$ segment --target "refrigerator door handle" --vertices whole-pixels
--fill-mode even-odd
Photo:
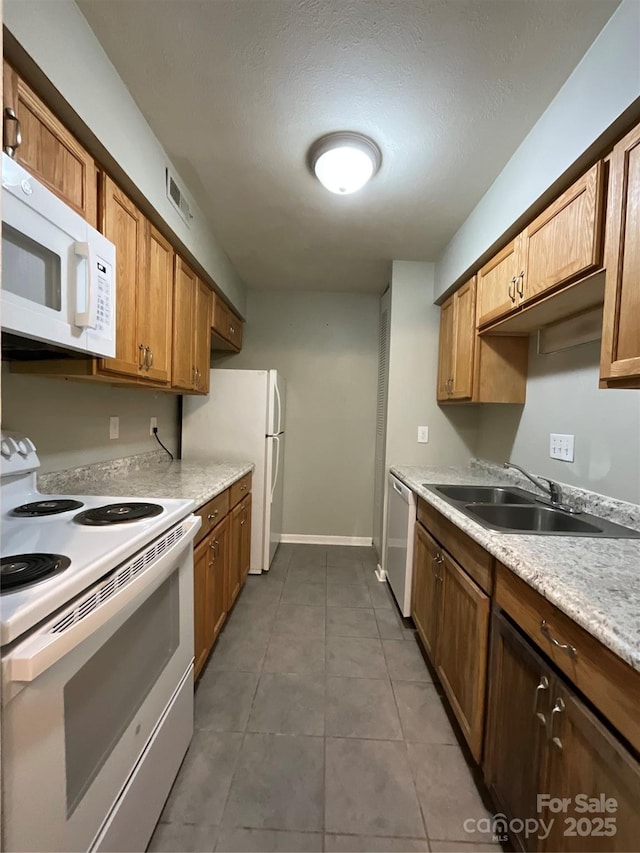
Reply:
[[[282,421],[281,406],[281,401],[279,388],[276,380],[274,383],[275,401],[277,409],[277,416],[278,417],[274,418],[275,422],[273,426],[273,430],[275,434],[279,434],[282,430],[281,419]]]
[[[276,485],[278,477],[279,466],[280,448],[280,440],[277,436],[273,436],[273,440],[276,444],[275,476],[273,479],[272,483],[270,499],[270,503],[272,503]]]

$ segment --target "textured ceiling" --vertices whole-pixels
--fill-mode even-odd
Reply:
[[[617,6],[618,0],[227,0],[77,0],[79,6],[147,119],[209,218],[215,234],[246,283],[254,288],[381,292],[387,284],[391,259],[435,260],[582,57]],[[364,132],[377,141],[383,153],[382,169],[365,189],[343,198],[329,193],[308,173],[305,163],[308,146],[323,133],[346,129]]]

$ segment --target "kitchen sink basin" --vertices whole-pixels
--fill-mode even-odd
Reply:
[[[436,494],[469,518],[486,528],[501,533],[537,535],[582,536],[588,537],[640,539],[640,532],[586,513],[573,513],[552,504],[543,497],[517,487],[505,486],[430,484],[424,483],[424,487]]]
[[[478,504],[465,507],[471,515],[475,515],[493,529],[521,532],[546,533],[570,533],[586,535],[602,535],[602,527],[575,515],[547,506],[523,505],[495,505]]]
[[[487,486],[472,486],[443,485],[434,487],[435,491],[448,498],[466,503],[513,504],[533,503],[535,499],[534,495],[516,487],[512,488]]]

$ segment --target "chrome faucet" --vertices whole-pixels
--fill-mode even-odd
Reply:
[[[562,505],[562,493],[560,485],[556,482],[544,477],[533,476],[521,467],[516,464],[508,462],[504,462],[504,467],[516,469],[528,479],[537,487],[542,490],[548,490],[551,503],[555,505]]]

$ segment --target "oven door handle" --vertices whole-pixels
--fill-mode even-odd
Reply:
[[[185,547],[191,548],[193,539],[201,523],[201,518],[193,515],[181,522],[186,529],[182,536],[139,574],[84,616],[70,622],[69,626],[53,631],[54,626],[60,626],[66,616],[82,610],[83,602],[91,596],[90,590],[80,597],[79,603],[56,616],[5,656],[2,662],[4,684],[15,683],[30,683],[106,625],[109,621],[124,613],[126,618],[144,599],[148,598],[177,567],[176,556],[184,551]],[[96,588],[102,588],[106,585],[104,580]],[[136,557],[124,564],[135,562]]]

